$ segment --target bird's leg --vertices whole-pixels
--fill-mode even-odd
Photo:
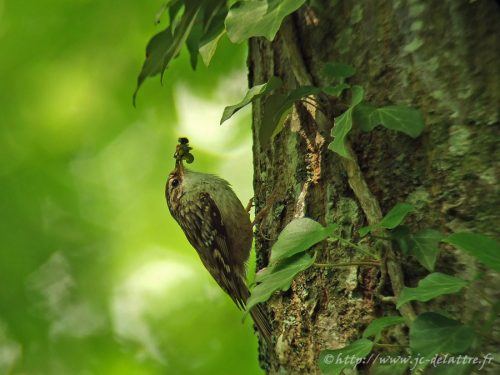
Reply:
[[[266,218],[275,200],[275,195],[273,194],[267,198],[265,207],[261,209],[258,213],[256,213],[254,220],[251,225],[254,225],[259,222]],[[253,197],[252,199],[252,205],[253,203]]]
[[[250,214],[250,212],[252,208],[254,205],[254,197],[251,197],[245,209],[248,214]]]

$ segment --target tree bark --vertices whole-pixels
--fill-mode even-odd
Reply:
[[[406,222],[413,230],[433,228],[445,233],[464,231],[481,233],[498,239],[500,232],[500,197],[498,184],[500,152],[499,110],[500,8],[496,1],[443,0],[438,2],[401,1],[324,1],[316,8],[305,6],[285,20],[273,43],[257,37],[251,40],[248,63],[250,87],[265,82],[273,75],[280,77],[289,90],[301,85],[321,85],[325,83],[320,72],[326,61],[352,64],[358,72],[349,82],[363,86],[366,100],[379,105],[400,104],[419,108],[424,114],[426,125],[424,133],[416,139],[380,127],[366,134],[354,128],[349,138],[356,162],[350,162],[327,149],[334,117],[346,110],[341,101],[327,101],[316,97],[316,104],[296,103],[282,131],[275,136],[268,148],[261,146],[258,135],[263,116],[262,104],[259,100],[253,106],[254,180],[256,211],[262,210],[270,201],[273,206],[257,228],[256,245],[259,269],[267,265],[270,248],[285,225],[295,217],[306,216],[325,224],[332,222],[341,224],[344,237],[357,242],[356,230],[374,221],[398,202],[407,201],[418,209]],[[340,348],[360,337],[362,331],[374,317],[399,314],[393,304],[381,301],[376,290],[384,271],[371,266],[351,266],[343,268],[312,267],[296,277],[289,291],[275,294],[267,304],[273,327],[275,356],[262,349],[261,363],[269,374],[319,374],[318,361],[320,350]],[[431,306],[462,321],[477,325],[488,318],[483,296],[498,300],[499,277],[474,262],[472,258],[442,245],[436,270],[472,279],[480,270],[487,274],[462,294],[440,298],[430,304],[420,304],[401,312],[408,321]],[[388,276],[380,291],[385,295],[397,295],[403,285],[414,286],[427,272],[413,260],[402,260],[388,247]],[[320,263],[361,261],[365,256],[341,244],[324,241],[316,261]],[[496,351],[500,340],[497,332],[491,334],[483,348],[484,352]],[[407,331],[395,331],[391,341],[407,344]]]

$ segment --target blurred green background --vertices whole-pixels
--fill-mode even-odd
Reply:
[[[216,173],[231,181],[244,204],[252,196],[250,116],[248,110],[221,126],[217,125],[224,106],[236,103],[246,89],[245,46],[222,42],[209,69],[200,62],[197,72],[191,71],[186,50],[167,70],[163,88],[158,79],[149,79],[140,90],[135,110],[132,105],[132,95],[148,39],[163,26],[154,26],[154,17],[162,2],[74,0],[0,0],[0,374],[261,374],[257,361],[257,345],[249,319],[241,325],[242,314],[216,285],[169,214],[164,197],[164,182],[173,165],[172,156],[178,135],[189,136],[196,158],[193,169]]]

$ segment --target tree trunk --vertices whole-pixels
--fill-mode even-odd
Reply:
[[[350,162],[328,150],[333,119],[345,110],[340,101],[296,104],[283,129],[266,149],[260,145],[258,135],[263,116],[262,103],[258,101],[253,107],[254,163],[254,186],[257,212],[272,201],[272,208],[257,228],[256,243],[259,269],[267,264],[270,248],[285,225],[295,217],[305,216],[324,223],[341,223],[344,237],[359,242],[355,230],[376,220],[398,202],[408,201],[418,209],[406,222],[412,229],[433,228],[443,232],[470,231],[498,238],[500,197],[498,185],[499,159],[500,9],[496,1],[443,0],[438,2],[400,1],[325,1],[315,8],[304,7],[285,20],[274,43],[258,37],[250,40],[249,67],[250,86],[267,82],[272,75],[280,77],[288,89],[303,85],[323,85],[321,69],[326,62],[343,62],[354,66],[357,72],[350,82],[364,86],[366,100],[377,105],[401,104],[419,108],[424,114],[426,125],[424,133],[417,139],[379,127],[367,134],[353,128],[349,139],[358,163]],[[342,268],[311,267],[296,278],[288,292],[277,293],[269,300],[268,307],[273,326],[275,356],[262,350],[262,364],[268,373],[319,374],[318,357],[321,350],[340,348],[360,337],[362,330],[374,317],[399,314],[393,304],[380,301],[376,292],[382,273],[379,268],[364,266],[351,266]],[[499,280],[497,273],[489,275],[468,289],[467,293],[439,299],[431,305],[462,321],[479,323],[488,317],[478,290],[497,300]],[[398,295],[403,283],[412,286],[427,273],[417,262],[405,260],[405,265],[388,247],[388,277],[381,290],[384,295]],[[436,270],[470,279],[482,268],[469,257],[442,245]],[[336,243],[324,242],[316,262],[358,262],[364,255]],[[499,343],[498,333],[481,349],[491,352]],[[394,341],[405,344],[407,331],[395,332]],[[409,308],[401,313],[410,321],[415,313]],[[413,306],[417,313],[427,310],[430,304]]]

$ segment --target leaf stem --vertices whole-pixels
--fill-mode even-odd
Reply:
[[[367,250],[355,244],[350,241],[344,239],[340,237],[334,235],[330,235],[331,238],[340,242],[357,250],[363,253],[364,254],[374,258],[377,260],[379,260],[380,259],[378,255],[374,254]]]
[[[369,266],[378,267],[380,266],[380,262],[372,261],[361,261],[359,262],[335,263],[314,263],[315,266],[319,267],[330,268],[328,267],[334,268],[338,268],[354,266]]]

